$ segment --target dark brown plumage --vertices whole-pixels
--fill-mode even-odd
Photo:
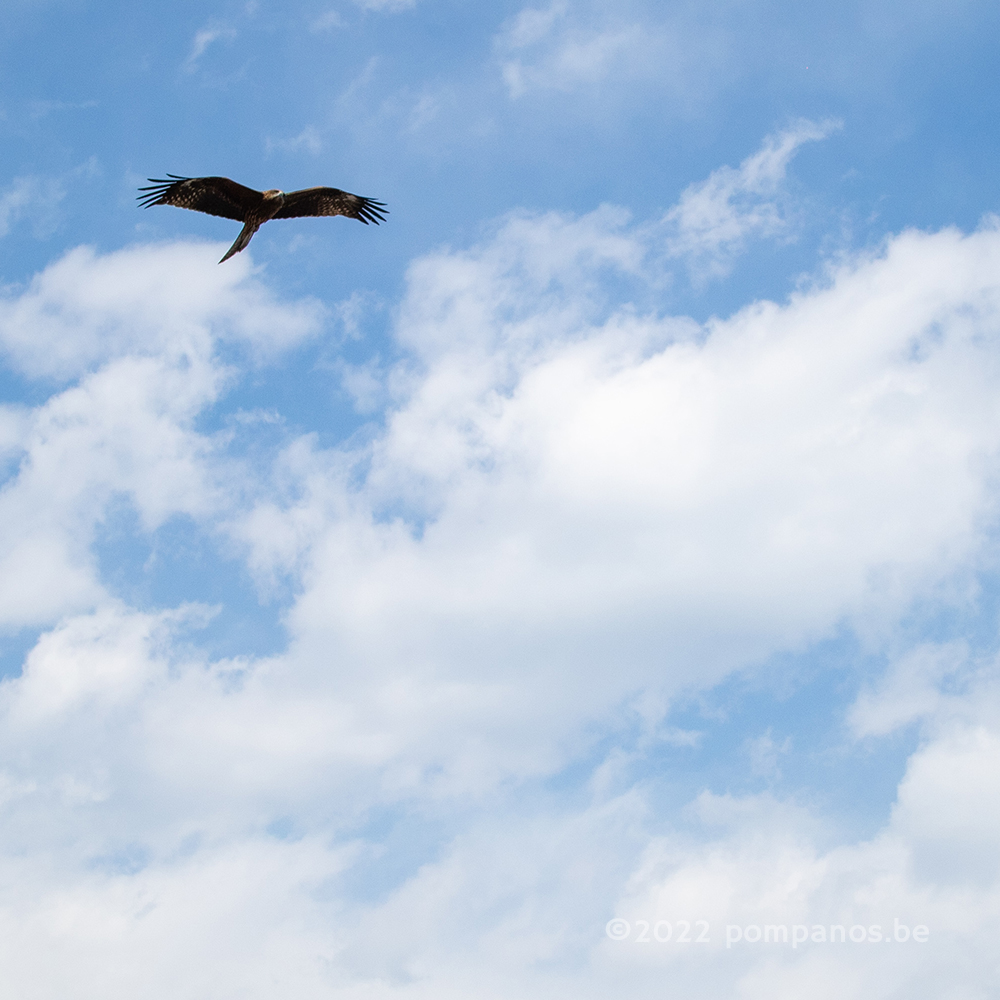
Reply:
[[[318,187],[286,193],[276,189],[260,192],[223,177],[188,178],[168,174],[166,179],[149,179],[152,185],[140,188],[139,202],[145,209],[154,205],[171,205],[236,220],[244,224],[243,229],[220,263],[244,249],[260,226],[268,220],[299,217],[343,215],[363,222],[379,224],[388,212],[384,203],[329,187]]]

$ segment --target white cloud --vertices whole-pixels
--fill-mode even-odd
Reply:
[[[756,14],[746,5],[710,6],[695,3],[655,4],[570,4],[556,0],[543,7],[527,6],[503,25],[494,38],[494,51],[501,77],[511,99],[563,95],[572,115],[618,116],[657,93],[657,110],[664,121],[695,118],[707,112],[713,96],[729,88],[747,74],[748,63],[767,59],[775,39],[758,31]]]
[[[416,5],[416,0],[353,0],[361,9],[390,13],[400,12],[411,8]]]
[[[556,23],[566,15],[568,5],[564,2],[554,2],[546,9],[524,8],[508,27],[507,42],[511,48],[519,49],[537,43],[549,35]]]
[[[28,376],[75,382],[33,409],[7,410],[5,449],[19,464],[0,492],[3,528],[0,538],[0,622],[7,626],[44,622],[100,602],[106,595],[89,547],[112,499],[127,496],[146,530],[152,530],[179,513],[198,518],[232,506],[223,496],[220,443],[194,430],[195,417],[219,395],[231,374],[216,358],[216,344],[230,341],[259,359],[270,357],[316,332],[324,315],[315,303],[282,304],[250,276],[250,262],[239,262],[235,268],[217,268],[218,246],[177,244],[132,249],[98,257],[90,248],[77,248],[35,277],[24,291],[0,301],[0,347],[13,367]]]
[[[275,149],[279,149],[289,152],[296,152],[303,150],[314,155],[319,153],[323,147],[323,140],[320,130],[312,125],[307,125],[296,136],[286,139],[273,139],[268,137],[266,141],[266,147],[269,152]]]
[[[251,260],[237,257],[224,268],[207,266],[222,244],[179,243],[137,247],[99,256],[89,247],[77,247],[36,276],[23,292],[0,299],[0,349],[17,369],[28,376],[73,379],[111,358],[163,356],[174,363],[210,360],[216,341],[239,343],[261,358],[285,349],[315,333],[324,314],[321,305],[308,299],[287,305],[279,302],[267,288],[251,277]]]
[[[846,845],[804,806],[705,793],[668,829],[642,786],[627,787],[613,750],[580,795],[549,792],[546,782],[643,709],[642,724],[655,729],[673,696],[854,625],[878,645],[916,601],[941,601],[992,555],[999,428],[996,337],[1000,331],[1000,230],[904,232],[781,304],[761,302],[710,323],[637,312],[615,290],[647,280],[650,232],[608,206],[582,218],[510,216],[477,248],[433,253],[413,263],[395,327],[403,357],[381,380],[390,408],[367,440],[323,448],[310,435],[284,445],[265,474],[234,466],[195,421],[239,374],[217,361],[219,342],[241,345],[259,364],[313,333],[324,316],[316,304],[280,302],[241,259],[218,269],[216,247],[168,245],[103,256],[77,249],[2,302],[0,334],[9,362],[27,376],[67,381],[41,407],[0,410],[0,445],[22,463],[3,491],[6,558],[31,553],[1,575],[28,594],[16,620],[54,621],[27,658],[23,676],[0,683],[1,881],[18,886],[0,901],[4,980],[22,995],[159,996],[209,989],[215,995],[270,996],[276,981],[304,996],[605,996],[624,985],[641,995],[670,978],[678,990],[699,996],[818,995],[874,996],[889,981],[914,996],[940,996],[960,954],[973,992],[992,970],[998,907],[993,886],[971,884],[971,865],[947,864],[949,850],[982,859],[1000,820],[976,798],[994,794],[998,718],[995,684],[977,674],[975,691],[937,697],[946,670],[906,656],[853,710],[856,732],[876,735],[919,715],[930,735],[911,759],[891,818],[872,840]],[[289,648],[267,659],[208,662],[191,643],[202,608],[139,612],[112,600],[90,557],[90,535],[112,494],[127,494],[145,531],[178,512],[235,540],[264,587],[290,577]],[[882,923],[895,917],[932,927],[933,949],[724,951],[724,923]],[[614,915],[711,921],[716,936],[706,950],[628,950],[602,935]],[[792,148],[778,142],[741,174],[746,191],[779,178]],[[747,746],[771,774],[785,745],[768,735]],[[421,822],[433,830],[430,847],[410,842]]]
[[[981,847],[985,833],[995,838],[999,829],[994,815],[972,816],[982,791],[965,785],[953,786],[945,809],[927,759],[948,755],[946,748],[934,744],[915,756],[899,793],[904,804],[875,839],[826,849],[820,845],[829,835],[806,814],[765,797],[754,799],[702,796],[692,818],[722,823],[722,828],[698,846],[670,834],[653,840],[615,912],[632,924],[628,940],[600,944],[593,974],[600,978],[615,976],[642,992],[667,975],[680,990],[702,982],[701,995],[756,997],[805,995],[827,997],[982,995],[991,974],[990,942],[997,932],[1000,894],[982,867],[971,883],[930,868],[913,825],[950,817],[939,846],[960,859],[973,841]],[[982,774],[995,765],[995,750],[981,741],[961,759],[947,761]],[[639,945],[640,923],[670,922],[675,938],[668,944]],[[708,923],[708,943],[699,948],[677,944],[680,921]],[[743,938],[746,928],[769,926],[787,930],[788,944],[758,943]],[[864,936],[863,941],[830,942],[834,925]],[[912,930],[923,924],[928,938],[922,943],[913,940]],[[794,927],[800,927],[800,942],[793,948]]]
[[[667,252],[671,257],[686,257],[694,272],[715,276],[725,274],[733,257],[743,251],[749,239],[788,235],[787,198],[782,189],[789,161],[803,143],[823,139],[840,126],[837,122],[801,122],[767,139],[761,150],[744,160],[738,168],[720,167],[706,180],[689,186],[665,217]]]
[[[557,0],[546,9],[524,8],[496,39],[496,47],[501,59],[501,72],[510,96],[515,99],[535,90],[571,91],[603,80],[612,75],[628,75],[647,62],[658,45],[651,34],[640,24],[579,24],[571,17],[566,4]]]
[[[344,25],[344,21],[338,11],[332,9],[320,15],[310,22],[310,31],[316,33],[339,28]]]
[[[98,101],[90,100],[75,102],[69,102],[53,100],[35,100],[30,103],[31,117],[36,120],[47,116],[55,112],[83,110],[90,109],[98,106]]]
[[[900,785],[892,823],[906,839],[914,855],[914,866],[922,883],[954,885],[956,890],[989,888],[996,895],[1000,876],[1000,862],[994,849],[1000,827],[1000,739],[995,716],[988,723],[954,725],[915,754]],[[995,684],[990,694],[996,697]]]
[[[760,79],[772,77],[776,67],[802,68],[812,86],[844,93],[892,88],[902,65],[941,27],[947,6],[935,2],[924,6],[919,15],[901,18],[894,6],[878,4],[865,10],[863,30],[839,33],[840,58],[831,62],[808,55],[810,43],[805,35],[794,43],[796,19],[778,13],[779,28],[775,30],[775,8],[755,0],[709,4],[680,0],[668,4],[648,2],[610,3],[605,0],[577,3],[554,0],[526,5],[502,25],[493,41],[499,72],[511,99],[569,94],[559,115],[631,115],[636,106],[654,107],[664,123],[688,121],[704,127],[723,93],[738,107],[742,89],[760,87]]]
[[[859,736],[882,736],[892,732],[900,727],[940,712],[948,698],[942,689],[942,682],[958,673],[969,657],[968,645],[962,641],[953,643],[922,645],[896,660],[877,686],[864,691],[852,708],[849,719],[853,731]]]
[[[969,567],[995,514],[986,457],[995,448],[992,333],[996,328],[997,231],[901,235],[878,257],[844,266],[827,286],[797,296],[786,306],[761,304],[700,330],[691,323],[605,311],[597,278],[603,268],[638,269],[643,250],[613,211],[581,219],[513,219],[492,242],[472,252],[432,256],[413,265],[398,332],[414,358],[386,380],[398,400],[383,436],[358,455],[316,452],[306,442],[289,453],[283,476],[298,484],[292,501],[270,500],[234,529],[251,545],[251,562],[263,576],[302,567],[304,590],[288,617],[297,655],[312,664],[339,662],[341,681],[375,711],[370,730],[416,741],[406,753],[416,782],[425,766],[432,787],[470,790],[511,775],[542,773],[574,753],[580,725],[648,684],[670,693],[691,684],[710,685],[733,666],[828,635],[845,618],[866,629],[879,618],[884,633],[914,598]],[[364,468],[362,488],[345,485]]]
[[[230,27],[221,25],[205,26],[197,31],[194,36],[189,54],[183,65],[185,72],[193,72],[197,67],[198,62],[212,44],[221,39],[231,39],[236,37],[237,31]]]
[[[767,731],[757,737],[747,740],[745,745],[749,760],[751,772],[756,775],[767,778],[779,777],[781,773],[780,762],[782,756],[788,754],[792,747],[792,741],[789,736],[779,744],[775,743],[770,726]]]
[[[441,109],[441,95],[425,92],[416,101],[410,113],[406,131],[413,133],[419,131],[435,120],[439,116]]]
[[[0,537],[0,621],[18,626],[56,618],[59,614],[95,603],[103,593],[89,549],[106,507],[116,494],[126,494],[135,505],[145,526],[154,529],[175,513],[203,514],[216,505],[211,475],[205,467],[212,445],[192,430],[194,415],[218,393],[219,375],[202,362],[180,368],[150,359],[126,358],[111,363],[29,414],[19,469],[0,494],[0,509],[6,529]]]
[[[573,697],[602,706],[656,677],[666,685],[719,676],[734,660],[800,644],[828,633],[844,616],[892,615],[918,593],[968,566],[995,507],[981,465],[995,445],[991,335],[996,321],[994,265],[1000,246],[996,231],[901,235],[879,257],[843,267],[827,286],[795,297],[785,306],[761,303],[706,327],[604,309],[596,276],[605,268],[637,269],[643,247],[608,212],[581,219],[512,220],[494,242],[473,252],[430,257],[413,265],[398,334],[416,359],[389,379],[399,401],[371,454],[365,489],[344,495],[312,478],[289,517],[332,504],[330,528],[316,546],[308,585],[289,621],[312,641],[389,665],[408,660],[411,679],[426,665],[477,663],[477,672],[516,685],[539,684],[539,699],[553,697],[571,666],[586,682]],[[620,658],[629,667],[608,673],[603,656]],[[398,516],[424,525],[415,537]],[[370,524],[369,506],[386,522]]]
[[[168,864],[137,872],[106,870],[96,861],[77,881],[52,883],[52,873],[39,859],[4,861],[4,882],[20,886],[0,915],[0,925],[11,947],[3,962],[7,990],[25,997],[123,998],[136,993],[164,999],[179,989],[211,992],[213,996],[260,998],[273,994],[275,983],[301,997],[329,996],[329,963],[338,946],[326,923],[327,909],[322,897],[323,880],[344,865],[342,855],[312,837],[290,845],[263,835],[251,841],[213,845],[181,853]],[[41,953],[60,956],[60,962],[36,963]]]
[[[25,176],[14,179],[8,188],[0,193],[0,237],[5,236],[16,223],[26,216],[31,216],[34,234],[41,237],[49,234],[55,226],[55,215],[58,205],[65,196],[65,190],[61,181],[31,176]]]

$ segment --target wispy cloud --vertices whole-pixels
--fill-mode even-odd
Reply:
[[[506,31],[505,42],[512,49],[521,49],[539,42],[548,36],[558,21],[566,15],[567,7],[565,0],[556,0],[547,9],[525,8],[512,21]]]
[[[310,31],[316,33],[333,30],[343,27],[345,23],[341,14],[335,9],[331,9],[316,17],[308,23]]]
[[[672,257],[685,258],[693,271],[701,275],[719,276],[727,272],[733,258],[744,250],[749,239],[782,236],[789,233],[788,199],[783,190],[789,161],[803,144],[824,139],[842,126],[835,120],[812,122],[803,120],[766,140],[760,150],[747,158],[736,168],[725,166],[717,169],[706,180],[690,185],[682,194],[678,202],[665,216],[667,254]]]
[[[791,751],[792,739],[787,736],[780,744],[774,741],[772,728],[768,730],[759,736],[746,741],[745,746],[752,773],[760,777],[771,779],[780,777],[780,759]]]
[[[900,728],[936,715],[943,715],[949,702],[955,703],[956,699],[946,693],[947,681],[966,680],[966,690],[971,679],[968,663],[970,654],[967,642],[957,641],[951,643],[922,645],[896,658],[890,668],[877,684],[866,687],[850,710],[848,720],[852,730],[859,737],[884,736]]]
[[[198,62],[212,44],[221,39],[230,39],[236,37],[236,29],[226,26],[216,25],[214,26],[207,26],[197,31],[194,36],[189,54],[183,65],[183,69],[187,72],[193,72],[197,67]]]
[[[267,151],[280,150],[293,153],[303,151],[315,155],[322,151],[324,144],[320,130],[315,125],[307,125],[296,135],[289,138],[277,138],[267,137],[265,144]]]
[[[17,177],[5,190],[0,191],[0,237],[6,235],[15,224],[25,218],[30,219],[32,231],[36,236],[43,237],[51,232],[56,224],[58,204],[64,199],[66,192],[63,182],[57,179],[34,176]]]
[[[380,12],[389,13],[394,13],[403,11],[416,6],[417,0],[352,0],[355,4],[363,9]]]
[[[84,110],[93,108],[98,106],[98,101],[90,100],[78,102],[71,102],[51,100],[35,100],[29,104],[31,117],[36,120],[43,118],[55,112],[70,110]]]
[[[620,24],[581,26],[568,18],[569,8],[563,0],[557,0],[545,9],[526,8],[522,10],[496,39],[495,46],[500,56],[502,76],[512,98],[519,98],[531,91],[549,89],[567,91],[602,80],[626,62],[644,62],[649,34],[638,24]]]

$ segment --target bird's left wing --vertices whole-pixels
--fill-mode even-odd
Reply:
[[[312,216],[326,216],[343,215],[363,222],[379,224],[388,212],[383,202],[328,187],[317,187],[286,193],[283,207],[272,217],[276,219]]]
[[[245,222],[249,210],[260,205],[263,199],[262,193],[239,184],[227,178],[220,177],[187,178],[168,174],[168,179],[150,179],[151,186],[140,188],[139,202],[145,209],[154,205],[171,205]]]

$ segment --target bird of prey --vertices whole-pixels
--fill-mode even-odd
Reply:
[[[260,226],[267,220],[309,216],[327,216],[344,215],[367,224],[385,222],[386,206],[382,202],[328,187],[316,187],[286,193],[276,188],[262,192],[244,186],[224,177],[189,178],[168,174],[166,179],[148,178],[152,185],[139,188],[140,194],[137,199],[145,209],[154,205],[172,205],[243,222],[243,228],[236,240],[219,263],[223,262],[244,249]]]

